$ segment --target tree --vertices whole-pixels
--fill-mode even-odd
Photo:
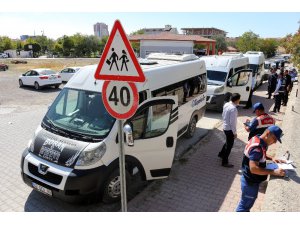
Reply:
[[[41,46],[37,43],[29,43],[24,45],[24,50],[27,51],[32,51],[33,55],[33,57],[37,57],[37,55],[41,50]]]
[[[277,46],[278,48],[278,43],[275,39],[269,38],[265,39],[259,39],[259,50],[262,51],[267,58],[274,56],[276,52]]]
[[[299,68],[300,66],[300,32],[299,30],[296,34],[285,37],[284,40],[286,44],[285,43],[285,48],[286,48],[288,53],[292,54],[292,61],[295,66]]]
[[[247,32],[245,32],[239,39],[237,42],[237,47],[241,52],[254,51],[259,51],[260,46],[259,45],[259,35],[254,33],[251,31]]]
[[[135,35],[140,35],[145,33],[144,30],[145,29],[140,29],[138,30],[131,33],[130,32],[130,36]]]
[[[2,52],[6,50],[13,49],[13,45],[12,41],[9,37],[5,36],[1,37],[0,35],[0,51]]]
[[[225,40],[225,37],[222,35],[216,35],[212,36],[212,39],[216,40],[216,52],[222,51],[223,52],[227,50],[227,44]]]
[[[62,45],[63,55],[66,56],[70,56],[73,51],[74,45],[75,47],[74,40],[70,37],[69,37],[66,35],[64,35],[62,39]]]

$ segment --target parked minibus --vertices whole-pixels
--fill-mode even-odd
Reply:
[[[36,130],[23,153],[21,163],[21,172],[24,182],[36,190],[50,196],[71,202],[85,199],[90,196],[94,199],[100,199],[107,203],[114,202],[120,199],[119,155],[118,142],[118,127],[115,119],[108,113],[103,104],[101,91],[104,82],[94,78],[97,65],[84,67],[73,76],[65,86],[49,108],[41,123]],[[183,136],[192,137],[196,129],[196,124],[204,115],[206,102],[207,78],[205,63],[193,54],[171,55],[160,53],[153,53],[147,58],[139,61],[146,78],[145,83],[136,83],[139,94],[139,106],[134,116],[124,122],[126,127],[130,127],[131,133],[124,135],[124,142],[127,191],[133,191],[137,181],[149,180],[165,178],[169,176],[174,156],[177,138]]]
[[[211,56],[201,57],[201,59],[205,61],[207,72],[208,83],[207,88],[207,108],[209,109],[216,110],[222,112],[224,103],[230,100],[230,96],[234,93],[238,93],[241,95],[241,99],[240,104],[245,104],[247,101],[249,96],[252,80],[252,71],[249,67],[249,58],[242,55],[242,53],[223,53],[223,55],[217,56]]]

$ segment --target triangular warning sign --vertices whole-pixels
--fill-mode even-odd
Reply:
[[[143,72],[132,48],[127,37],[119,20],[116,20],[113,27],[102,55],[95,74],[95,79],[106,80],[140,82],[145,82],[145,77]]]

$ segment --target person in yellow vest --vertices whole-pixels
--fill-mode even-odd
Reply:
[[[274,125],[275,125],[275,119],[271,116],[269,114],[265,113],[263,104],[259,102],[258,102],[253,105],[253,113],[257,114],[256,115],[256,117],[250,122],[249,118],[245,123],[244,123],[246,131],[249,132],[248,140],[249,140],[256,135],[261,135],[269,126]]]

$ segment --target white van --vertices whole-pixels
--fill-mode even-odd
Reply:
[[[207,72],[208,83],[207,88],[207,108],[219,111],[223,111],[224,102],[228,102],[232,93],[239,93],[241,96],[241,105],[247,102],[250,92],[251,85],[252,81],[252,70],[248,69],[249,59],[241,53],[222,53],[225,55],[217,56],[213,56],[201,57],[201,59],[205,61]]]
[[[264,69],[265,57],[263,52],[257,51],[248,51],[243,55],[249,58],[249,68],[253,70],[256,83],[256,87],[260,86],[262,84],[265,71]]]
[[[120,185],[118,159],[119,155],[117,131],[118,127],[115,119],[108,114],[103,104],[101,92],[103,81],[93,79],[97,65],[84,67],[74,76],[68,82],[54,101],[33,136],[23,154],[21,163],[22,177],[25,183],[39,191],[48,195],[70,201],[74,201],[91,196],[101,197],[104,202],[112,202],[118,200],[120,196]],[[182,55],[152,54],[148,59],[140,61],[146,79],[145,83],[136,83],[139,93],[139,108],[133,117],[124,122],[131,126],[134,143],[125,138],[125,150],[127,190],[132,190],[136,180],[150,180],[168,177],[172,166],[177,138],[185,134],[190,138],[194,134],[197,121],[204,115],[207,84],[205,63],[194,55]]]

